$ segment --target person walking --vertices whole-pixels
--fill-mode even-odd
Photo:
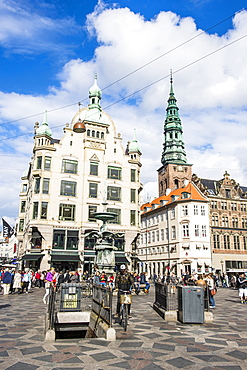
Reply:
[[[25,271],[25,272],[22,279],[22,291],[23,293],[25,289],[26,291],[27,295],[28,293],[29,286],[31,283],[31,276],[29,272],[30,271]]]
[[[3,277],[2,280],[4,292],[4,293],[2,294],[7,295],[9,294],[10,286],[10,285],[12,281],[12,275],[7,267],[4,271]]]
[[[240,303],[243,304],[243,303],[247,303],[247,279],[244,273],[243,273],[239,276],[238,280],[239,288],[239,293]]]
[[[207,283],[209,295],[209,307],[214,309],[215,307],[216,309],[215,301],[214,297],[215,287],[214,279],[212,278],[212,274],[208,274],[205,279]]]
[[[53,270],[48,271],[45,278],[45,294],[43,298],[44,305],[45,304],[47,303],[46,298],[47,297],[49,296],[50,288],[52,285],[53,287],[53,281],[55,273],[56,272],[52,269]]]
[[[22,279],[21,271],[17,271],[14,276],[13,287],[13,293],[15,293],[16,288],[19,294],[21,293],[21,289]]]

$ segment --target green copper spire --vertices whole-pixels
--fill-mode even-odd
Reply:
[[[164,138],[163,151],[161,161],[164,166],[169,163],[178,164],[182,164],[187,163],[186,154],[184,147],[184,144],[182,134],[183,134],[181,120],[179,116],[179,108],[177,107],[175,95],[173,89],[173,83],[172,74],[171,72],[170,85],[170,94],[168,100],[168,105],[166,109],[167,113],[164,125]]]
[[[132,140],[129,145],[129,153],[134,152],[142,153],[141,152],[141,150],[138,142],[136,138],[136,129],[134,129],[134,135]]]
[[[52,132],[50,128],[49,127],[47,120],[47,110],[45,110],[44,117],[44,119],[41,126],[36,130],[36,135],[46,135],[51,137],[52,136]]]
[[[98,86],[97,81],[97,75],[95,72],[94,77],[94,84],[89,90],[89,97],[90,101],[88,106],[90,110],[91,109],[96,108],[99,110],[101,110],[100,102],[101,98],[101,94],[102,94],[101,90]]]

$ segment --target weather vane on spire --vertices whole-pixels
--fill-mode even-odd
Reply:
[[[171,68],[170,70],[170,83],[172,84],[173,83],[172,70]]]

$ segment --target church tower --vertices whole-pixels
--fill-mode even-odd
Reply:
[[[167,113],[164,125],[164,141],[161,161],[162,165],[158,170],[159,196],[165,195],[168,188],[172,191],[183,186],[186,180],[191,180],[192,174],[192,165],[187,163],[186,152],[184,147],[182,126],[180,117],[179,116],[179,108],[177,107],[175,95],[173,89],[173,80],[171,74],[170,85],[170,92],[168,101],[168,105],[166,109]]]

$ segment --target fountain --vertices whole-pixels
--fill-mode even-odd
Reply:
[[[105,208],[103,212],[97,212],[93,214],[95,219],[103,221],[99,231],[95,230],[91,231],[84,236],[86,237],[95,238],[96,242],[94,247],[96,254],[94,263],[98,266],[99,270],[103,271],[107,274],[110,274],[114,272],[115,264],[115,250],[118,250],[114,245],[114,240],[120,236],[122,236],[122,233],[115,233],[108,231],[107,222],[114,219],[116,216],[116,214],[112,212],[107,212]],[[108,204],[106,202],[102,202],[103,206],[105,206]]]

